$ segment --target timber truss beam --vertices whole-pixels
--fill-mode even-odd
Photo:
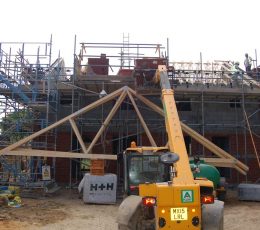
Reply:
[[[83,108],[60,120],[45,128],[38,131],[33,134],[22,139],[15,143],[8,146],[0,151],[0,155],[6,155],[29,156],[56,157],[75,158],[102,159],[113,160],[117,160],[117,156],[110,154],[92,154],[91,152],[94,146],[102,134],[108,126],[113,117],[126,97],[128,95],[136,111],[136,112],[152,146],[157,146],[141,114],[132,96],[129,92],[129,87],[125,86],[112,93],[98,100]],[[66,152],[34,149],[30,149],[22,148],[25,144],[31,141],[41,135],[57,127],[62,125],[67,122],[69,122],[73,131],[75,134],[83,152],[83,153]],[[75,120],[81,115],[91,110],[112,100],[118,98],[114,106],[102,124],[96,135],[88,147],[88,149],[85,145],[83,139],[77,126]]]
[[[117,155],[101,154],[91,154],[92,149],[102,134],[108,126],[113,117],[126,97],[128,96],[135,110],[145,132],[152,146],[156,147],[156,143],[149,130],[135,102],[134,97],[138,98],[142,102],[156,112],[162,116],[164,116],[164,111],[152,102],[141,95],[137,94],[137,92],[126,86],[125,86],[100,99],[62,119],[43,129],[13,144],[8,146],[0,151],[0,155],[12,155],[54,157],[79,158],[102,159],[117,160]],[[45,133],[67,122],[69,122],[80,144],[83,153],[52,151],[21,148],[24,144]],[[90,145],[87,149],[76,124],[75,120],[79,116],[103,104],[115,99],[118,98],[114,106],[104,121]],[[245,175],[249,168],[244,164],[225,151],[220,148],[198,133],[183,123],[181,123],[182,130],[220,158],[212,158],[205,161],[211,164],[218,166],[235,168],[236,170]]]

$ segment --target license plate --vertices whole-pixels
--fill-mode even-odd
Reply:
[[[171,208],[171,219],[172,221],[176,221],[187,220],[188,219],[188,215],[187,208],[181,207],[179,208]]]

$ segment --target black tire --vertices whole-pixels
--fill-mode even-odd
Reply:
[[[136,211],[135,213],[127,225],[118,224],[118,230],[155,230],[154,220],[145,220],[143,217],[142,209],[141,206],[139,206]]]

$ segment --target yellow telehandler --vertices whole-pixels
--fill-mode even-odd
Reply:
[[[223,218],[224,202],[215,199],[214,192],[213,182],[204,178],[194,178],[190,165],[179,118],[174,97],[174,93],[170,85],[166,66],[160,64],[154,77],[154,81],[160,83],[162,100],[165,116],[165,121],[168,138],[168,147],[138,147],[133,145],[124,152],[124,161],[125,189],[129,191],[127,196],[120,205],[117,218],[118,229],[123,230],[184,230],[188,229],[195,230],[223,230]]]

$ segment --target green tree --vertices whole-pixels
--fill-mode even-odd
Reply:
[[[32,132],[33,128],[33,112],[26,108],[24,109],[18,110],[11,113],[4,117],[0,123],[0,128],[3,136],[8,139],[10,143],[14,143],[23,138],[27,136]]]

